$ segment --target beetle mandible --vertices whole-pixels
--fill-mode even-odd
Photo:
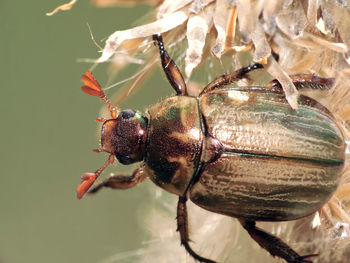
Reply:
[[[197,205],[209,211],[237,218],[253,239],[271,254],[292,263],[306,263],[317,254],[301,256],[280,239],[255,226],[255,221],[286,221],[305,217],[319,210],[333,194],[338,185],[344,164],[345,145],[344,138],[331,113],[318,102],[306,96],[300,95],[298,101],[298,110],[293,110],[288,103],[278,81],[273,79],[266,87],[254,86],[236,87],[231,84],[247,76],[250,71],[264,68],[261,64],[257,63],[217,78],[206,86],[196,98],[188,95],[185,82],[180,71],[165,49],[161,34],[152,36],[159,49],[162,67],[170,84],[176,92],[175,96],[166,99],[151,107],[146,117],[134,110],[124,110],[118,113],[110,104],[99,84],[88,70],[82,77],[84,84],[82,90],[87,94],[100,97],[107,104],[112,118],[104,121],[101,133],[101,151],[111,154],[105,164],[94,173],[84,173],[76,193],[79,200],[86,192],[94,193],[103,187],[118,189],[131,188],[148,177],[157,185],[171,193],[178,195],[177,222],[181,243],[193,258],[201,262],[210,263],[215,262],[197,254],[189,245],[189,237],[186,202],[188,197]],[[131,175],[114,174],[88,190],[102,172],[116,157],[121,164],[142,163]],[[332,84],[335,79],[299,74],[290,76],[297,88],[311,87],[322,89]]]

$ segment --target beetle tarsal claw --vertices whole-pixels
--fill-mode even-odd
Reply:
[[[313,257],[317,257],[319,255],[317,254],[311,254],[309,255],[301,256],[298,258],[302,261],[300,262],[307,263],[312,263],[312,261],[310,260],[306,260]]]

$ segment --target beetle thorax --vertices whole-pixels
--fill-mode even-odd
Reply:
[[[129,164],[143,160],[145,153],[145,149],[147,137],[147,125],[148,121],[147,118],[132,110],[124,110],[118,115],[116,119],[109,119],[103,123],[101,134],[101,142],[103,150],[106,152],[114,154],[120,163],[125,164]]]
[[[150,117],[148,135],[148,141],[145,163],[145,170],[151,180],[156,184],[169,192],[182,196],[185,192],[198,168],[199,164],[203,135],[200,123],[200,112],[199,112],[196,98],[185,96],[174,96],[166,99],[149,108],[148,112]]]

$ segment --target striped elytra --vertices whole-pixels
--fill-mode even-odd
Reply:
[[[330,112],[315,100],[305,96],[300,96],[298,110],[291,109],[283,94],[267,90],[250,87],[236,88],[229,86],[201,95],[198,99],[180,96],[169,98],[150,108],[150,116],[149,143],[146,150],[146,172],[156,184],[173,193],[180,195],[189,187],[189,196],[194,203],[210,211],[240,218],[265,221],[275,221],[292,220],[306,216],[318,210],[332,195],[336,189],[341,176],[344,162],[345,145],[343,136]],[[208,162],[208,156],[212,155],[212,140],[205,140],[209,137],[221,143],[221,148],[216,147],[217,156],[214,161]]]

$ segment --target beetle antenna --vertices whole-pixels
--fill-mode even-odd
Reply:
[[[78,199],[81,199],[84,195],[89,189],[93,184],[99,176],[108,165],[114,162],[114,155],[112,154],[111,153],[109,157],[107,160],[104,165],[93,173],[86,173],[81,176],[81,180],[82,179],[76,190]]]
[[[82,81],[84,82],[84,86],[82,86],[82,90],[87,94],[92,96],[96,96],[101,98],[107,106],[113,119],[116,119],[117,115],[117,112],[115,108],[113,108],[102,89],[101,88],[100,84],[98,82],[89,70],[87,70],[85,74],[81,76]]]

